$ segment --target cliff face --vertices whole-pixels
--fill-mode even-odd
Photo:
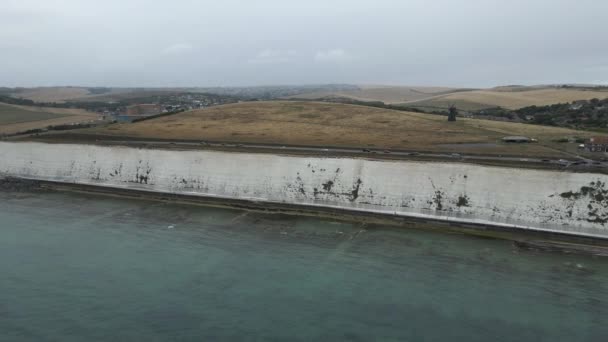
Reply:
[[[481,223],[525,229],[535,229],[603,237],[608,237],[608,176],[600,174],[578,173],[479,166],[469,164],[404,161],[385,161],[343,158],[302,157],[264,154],[233,153],[209,151],[173,151],[86,145],[0,142],[0,175],[25,178],[191,195],[322,206],[462,222]]]

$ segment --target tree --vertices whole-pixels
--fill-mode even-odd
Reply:
[[[448,111],[448,121],[456,121],[456,117],[458,113],[458,111],[455,105],[450,105]]]

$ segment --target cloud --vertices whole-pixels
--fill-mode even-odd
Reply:
[[[345,61],[351,59],[351,57],[345,50],[341,49],[332,49],[324,51],[319,51],[315,54],[314,59],[317,62],[331,62],[333,63]]]
[[[162,54],[165,55],[181,55],[189,52],[194,48],[191,44],[187,43],[179,43],[169,46],[162,50]]]
[[[248,63],[253,64],[274,64],[285,63],[289,61],[298,54],[295,50],[282,50],[270,49],[266,49],[259,52],[255,57],[248,60]]]
[[[595,66],[591,66],[584,69],[585,72],[608,72],[608,65],[593,65]]]

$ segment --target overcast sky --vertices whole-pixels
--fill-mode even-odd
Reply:
[[[608,83],[608,0],[102,0],[0,0],[0,86],[40,86],[63,85],[112,86],[220,86],[339,83],[466,86],[477,87],[511,84],[582,83]]]

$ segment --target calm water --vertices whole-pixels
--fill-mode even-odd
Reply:
[[[507,242],[384,227],[367,227],[308,218],[273,217],[245,212],[66,194],[20,194],[0,193],[0,341],[95,341],[229,340],[424,341],[608,341],[608,259],[519,251]]]

